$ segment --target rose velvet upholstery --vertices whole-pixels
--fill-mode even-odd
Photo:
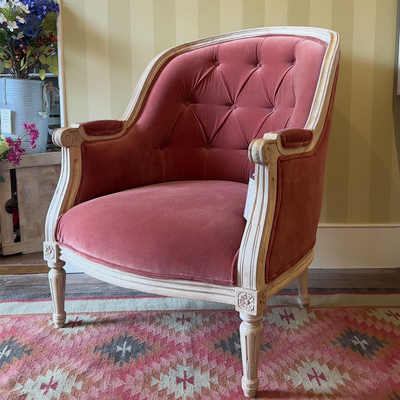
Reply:
[[[242,39],[189,51],[173,58],[161,68],[144,101],[137,119],[120,138],[104,141],[82,142],[82,177],[74,207],[59,218],[56,236],[57,242],[72,249],[90,259],[101,261],[111,267],[147,276],[170,277],[229,285],[234,285],[237,256],[245,225],[243,214],[249,171],[254,167],[248,160],[248,148],[251,141],[269,132],[276,132],[282,136],[282,147],[292,149],[305,146],[312,141],[312,131],[302,130],[308,118],[327,44],[313,38],[286,35]],[[281,157],[278,163],[278,189],[277,208],[266,263],[266,281],[273,280],[311,250],[314,244],[322,197],[322,190],[328,135],[324,135],[314,151],[306,156]],[[104,136],[121,130],[121,121],[99,121],[84,124],[85,133],[90,136]],[[329,117],[325,126],[327,131],[330,123]]]

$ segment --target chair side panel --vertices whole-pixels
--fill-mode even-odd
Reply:
[[[315,245],[317,229],[322,206],[324,180],[328,146],[333,112],[334,99],[338,73],[336,75],[324,128],[319,142],[313,151],[305,154],[282,157],[278,158],[278,168],[277,199],[276,208],[266,261],[266,282],[271,282],[282,273],[298,263]]]

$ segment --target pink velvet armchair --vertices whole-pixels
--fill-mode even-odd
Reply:
[[[240,330],[243,367],[242,387],[246,396],[255,397],[259,382],[257,373],[262,329],[261,318],[268,299],[297,277],[300,307],[308,306],[308,267],[311,263],[322,202],[323,184],[339,57],[339,38],[337,33],[323,29],[295,27],[254,29],[217,36],[182,45],[164,52],[153,60],[145,71],[122,119],[88,122],[57,130],[52,138],[62,149],[62,172],[47,218],[44,254],[50,268],[49,277],[54,307],[53,321],[57,327],[63,327],[66,317],[64,309],[65,279],[64,263],[68,262],[90,275],[113,284],[158,294],[234,304],[242,320]],[[255,168],[255,194],[247,222],[243,217],[250,171]]]

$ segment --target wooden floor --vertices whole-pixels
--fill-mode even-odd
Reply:
[[[349,291],[354,290],[377,291],[393,291],[400,292],[400,269],[337,269],[333,270],[315,269],[309,269],[309,283],[310,291]],[[43,260],[41,252],[35,254],[0,257],[0,297],[4,299],[8,297],[17,298],[23,297],[27,293],[38,295],[49,296],[49,289],[47,275],[48,268]],[[116,295],[120,293],[129,294],[129,290],[114,286],[90,277],[84,274],[67,274],[67,292],[71,297],[75,294],[83,295],[88,294],[92,295],[101,294]],[[291,290],[296,289],[296,283],[292,282],[286,289]]]
[[[310,269],[309,276],[310,274],[309,282],[310,292],[323,291],[348,291],[359,290],[361,291],[400,292],[400,270],[324,270]],[[6,275],[0,276],[0,294],[3,299],[9,296],[13,298],[21,298],[26,294],[47,296],[49,293],[47,274],[26,274],[22,275]],[[74,294],[85,295],[108,295],[129,294],[129,290],[108,284],[83,274],[67,274],[67,292],[71,298]],[[296,285],[294,281],[286,289],[295,289]]]
[[[42,251],[37,253],[34,253],[23,255],[22,254],[6,256],[0,256],[0,275],[30,274],[47,273],[48,269],[47,265],[44,260]]]

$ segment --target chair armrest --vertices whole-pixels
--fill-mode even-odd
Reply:
[[[285,149],[296,149],[306,147],[311,144],[314,135],[312,130],[296,128],[294,129],[285,129],[277,131],[276,132],[279,136],[281,142],[281,146]]]
[[[86,135],[98,137],[99,136],[106,136],[115,135],[121,132],[124,126],[124,122],[120,120],[99,120],[83,123],[82,125]]]
[[[122,136],[126,129],[126,122],[121,120],[99,120],[84,123],[72,124],[70,127],[57,129],[53,134],[52,139],[54,143],[60,147],[68,148],[78,146],[80,146],[82,142],[89,141],[97,141],[114,139]]]
[[[120,148],[124,148],[120,141],[125,137],[128,125],[127,121],[113,120],[103,120],[71,125],[70,127],[57,129],[53,134],[53,142],[61,148],[61,154],[62,158],[60,178],[47,214],[45,232],[46,242],[52,243],[55,240],[54,235],[57,218],[78,203],[83,201],[77,201],[81,185],[85,178],[84,163],[87,152],[84,145],[101,146],[107,145],[107,149]],[[107,161],[102,164],[109,165],[108,171],[104,171],[98,164],[91,167],[96,172],[90,171],[90,175],[96,175],[97,179],[95,183],[95,191],[101,195],[120,189],[113,179],[109,179],[108,175],[114,170],[123,175],[126,160],[116,157],[112,151],[105,151],[101,150],[99,155]]]
[[[249,159],[256,164],[254,204],[244,232],[238,259],[238,285],[244,287],[253,289],[262,287],[269,278],[271,263],[270,259],[272,247],[289,250],[295,241],[286,232],[291,233],[301,231],[313,247],[314,242],[310,241],[315,235],[322,199],[322,193],[328,135],[315,135],[313,130],[305,129],[284,129],[279,131],[265,134],[262,139],[253,140],[249,147]],[[299,251],[305,248],[309,252],[311,247],[302,245]],[[296,203],[290,200],[295,195]],[[315,191],[310,189],[315,187]]]
[[[311,147],[315,147],[315,138],[313,130],[298,128],[290,129],[284,129],[265,134],[262,139],[256,139],[252,141],[249,147],[249,160],[257,164],[269,164],[277,161],[277,158],[281,156],[303,153],[310,151]]]

